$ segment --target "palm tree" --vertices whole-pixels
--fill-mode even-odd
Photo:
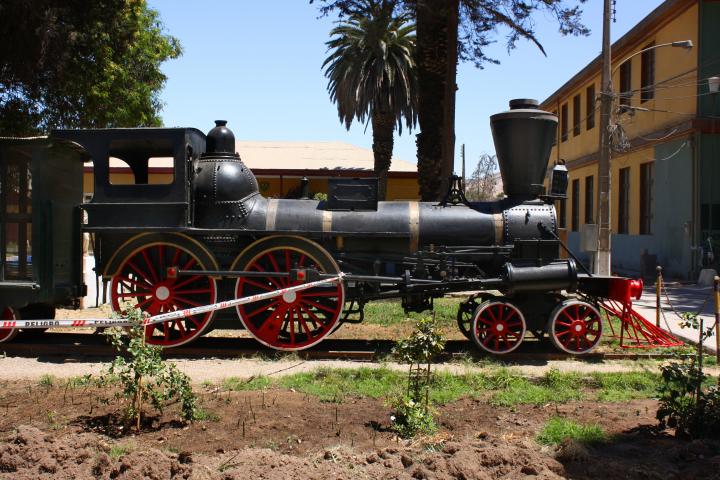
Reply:
[[[384,0],[368,0],[362,13],[353,14],[331,31],[331,40],[327,42],[330,54],[323,64],[328,82],[328,91],[332,101],[336,103],[340,120],[349,129],[354,119],[365,124],[369,120],[372,124],[373,138],[374,170],[379,179],[378,199],[385,199],[387,187],[387,177],[391,162],[395,125],[401,135],[403,122],[409,130],[416,125],[417,81],[415,62],[415,26],[408,15],[395,15],[392,2]]]

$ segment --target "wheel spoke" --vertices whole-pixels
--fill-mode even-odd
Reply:
[[[138,282],[129,278],[125,277],[121,279],[120,283],[126,287],[130,290],[134,287],[142,289],[146,289],[149,293],[152,289],[152,285],[145,282]]]
[[[336,309],[322,305],[316,302],[314,302],[305,298],[303,298],[301,303],[307,304],[321,310],[323,310],[330,313],[335,313]]]
[[[147,273],[140,269],[133,261],[128,261],[128,266],[134,270],[142,279],[151,285],[153,284],[148,282],[150,279]]]
[[[159,283],[159,278],[155,269],[149,257],[147,249],[143,249],[142,252],[142,256],[148,268],[154,283],[156,284]]]
[[[244,315],[247,318],[251,318],[262,312],[266,311],[273,307],[277,306],[280,302],[277,300],[275,300],[270,303],[266,305],[264,305],[256,309],[251,312]]]
[[[295,345],[295,330],[294,313],[294,309],[288,309],[288,319],[290,335],[290,343],[291,345]]]
[[[185,295],[190,294],[195,294],[208,293],[212,291],[208,288],[206,289],[202,289],[182,290],[174,290],[173,293],[176,294],[181,294]]]
[[[183,303],[189,305],[193,307],[198,307],[202,306],[202,304],[192,301],[184,297],[181,297],[177,295],[173,295],[173,299],[177,302]]]
[[[324,326],[324,322],[321,320],[312,312],[303,305],[301,303],[300,308],[307,314],[309,318],[313,324],[315,329],[319,328],[318,325],[323,326]]]
[[[210,278],[204,276],[198,275],[194,275],[180,282],[172,285],[174,289],[178,289],[188,285],[189,284],[197,280],[199,280],[205,278]]]
[[[255,281],[247,278],[243,278],[242,281],[244,284],[248,284],[267,291],[273,291],[273,288]]]
[[[300,324],[305,331],[308,337],[308,338],[312,337],[312,333],[305,320],[300,309],[296,307],[295,308]]]

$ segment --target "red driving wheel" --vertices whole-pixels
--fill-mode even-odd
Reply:
[[[17,315],[16,310],[10,307],[0,307],[0,319],[4,322],[10,322],[18,319]],[[11,340],[16,336],[18,332],[18,328],[0,328],[0,343],[7,342]]]
[[[488,300],[480,305],[475,311],[471,331],[473,340],[481,349],[493,354],[505,354],[513,351],[522,343],[526,330],[526,323],[522,312],[513,304],[499,300]]]
[[[594,306],[586,302],[578,300],[567,300],[556,307],[550,317],[547,330],[552,343],[559,349],[569,354],[582,354],[590,352],[599,344],[602,334],[602,322],[600,314]]]
[[[118,273],[112,278],[111,295],[113,310],[120,312],[126,302],[152,316],[164,313],[215,303],[217,299],[217,292],[215,279],[201,273],[209,267],[202,263],[194,245],[169,242],[159,242],[141,246],[127,257],[121,264]],[[211,322],[214,312],[208,312],[149,326],[146,333],[148,343],[169,347],[182,345],[193,340],[202,334]],[[198,270],[198,275],[179,276],[172,278],[167,275],[167,267],[176,267],[181,270]]]
[[[344,304],[344,288],[342,281],[289,293],[266,300],[238,306],[237,311],[241,321],[250,334],[262,344],[278,350],[299,350],[311,347],[326,338],[337,326]],[[314,242],[298,237],[268,237],[253,244],[240,254],[234,263],[233,269],[260,272],[287,272],[294,268],[315,269],[324,273],[338,273],[339,268],[328,252]],[[303,283],[284,277],[240,277],[236,284],[236,298],[274,291]]]

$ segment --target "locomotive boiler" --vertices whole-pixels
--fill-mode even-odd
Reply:
[[[548,191],[543,186],[558,117],[538,109],[536,100],[511,100],[509,110],[490,117],[505,197],[491,202],[467,202],[457,179],[442,202],[378,201],[376,180],[339,178],[330,180],[326,200],[267,198],[260,194],[256,178],[235,150],[235,137],[222,120],[206,135],[192,128],[71,130],[53,131],[52,140],[80,145],[95,165],[93,201],[81,206],[88,216],[81,230],[94,236],[95,271],[108,284],[113,309],[121,311],[127,303],[153,315],[269,292],[342,273],[342,280],[239,306],[233,311],[199,313],[148,327],[148,342],[166,346],[184,345],[219,324],[244,327],[258,341],[277,350],[298,350],[318,344],[344,322],[361,322],[366,302],[399,297],[406,312],[432,309],[433,299],[451,292],[474,291],[458,310],[458,326],[483,351],[498,354],[514,351],[528,334],[549,339],[561,350],[574,354],[587,353],[598,344],[602,331],[601,317],[591,296],[604,296],[614,285],[612,278],[579,273],[575,259],[561,259],[554,200],[564,198],[568,173],[562,165],[552,170]],[[173,158],[172,180],[164,185],[149,181],[151,158]],[[133,173],[133,182],[112,182],[112,159],[122,159]],[[577,290],[587,293],[581,299],[568,294]]]

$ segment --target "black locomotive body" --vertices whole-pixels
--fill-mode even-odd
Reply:
[[[83,231],[93,235],[97,274],[109,283],[112,306],[121,311],[127,301],[152,315],[283,289],[310,280],[344,275],[343,279],[240,306],[232,311],[205,312],[149,327],[148,341],[168,346],[182,345],[198,337],[216,322],[238,326],[238,320],[259,341],[275,349],[296,350],[317,344],[344,322],[362,320],[363,306],[370,300],[401,297],[405,310],[420,311],[432,308],[432,299],[450,292],[479,291],[460,306],[457,320],[462,331],[486,352],[507,353],[518,347],[528,331],[541,338],[547,334],[556,346],[570,353],[587,353],[599,343],[602,325],[598,309],[587,301],[571,298],[564,293],[586,288],[601,294],[610,280],[578,274],[575,261],[561,259],[554,200],[563,196],[568,181],[563,167],[554,171],[549,194],[544,196],[543,184],[558,117],[537,109],[537,101],[514,100],[509,111],[492,116],[491,121],[506,197],[495,202],[467,203],[460,188],[453,188],[443,202],[377,202],[377,186],[366,180],[338,179],[330,182],[327,201],[263,198],[254,176],[235,151],[234,136],[221,120],[206,136],[196,129],[122,129],[55,131],[52,138],[75,142],[85,148],[95,167],[95,192],[92,201],[82,206],[88,212]],[[166,184],[149,183],[149,159],[173,158],[172,181]],[[113,184],[111,159],[122,159],[135,175],[132,184]]]

